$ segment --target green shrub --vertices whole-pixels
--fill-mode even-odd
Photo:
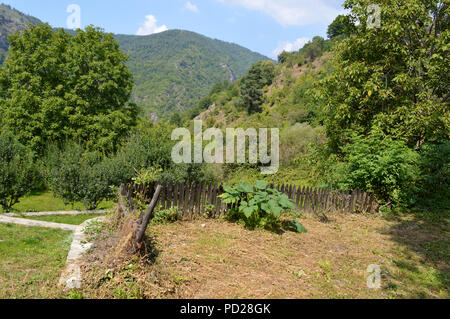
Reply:
[[[158,173],[158,180],[164,182],[207,182],[212,181],[204,165],[198,164],[174,164],[171,157],[172,148],[175,143],[171,138],[172,127],[164,123],[142,128],[139,131],[132,135],[118,153],[112,159],[113,170],[117,173],[114,179],[122,183],[130,183],[137,176],[137,172],[145,172],[149,173],[150,168],[160,170]]]
[[[250,185],[243,182],[237,185],[224,187],[225,193],[220,195],[224,203],[231,205],[228,214],[231,219],[241,221],[245,223],[246,227],[253,229],[257,227],[263,227],[274,228],[279,224],[281,215],[285,210],[291,209],[295,209],[295,205],[290,201],[287,195],[281,193],[274,189],[268,188],[268,183],[264,181],[257,181],[254,185]]]
[[[87,152],[80,146],[76,144],[69,144],[64,150],[58,151],[55,147],[51,147],[49,153],[46,158],[45,173],[48,186],[56,195],[69,203],[80,201],[89,209],[95,209],[105,199],[113,198],[115,193],[111,186],[117,186],[120,181],[117,177],[117,173],[114,169],[113,162],[98,152]]]
[[[281,164],[284,165],[289,165],[299,156],[308,152],[308,145],[312,143],[317,143],[319,138],[323,135],[320,128],[315,128],[311,127],[308,123],[297,123],[294,125],[289,127],[282,131],[280,139],[280,148],[284,151],[280,154]]]
[[[431,204],[434,207],[448,207],[450,195],[450,141],[446,141],[441,143],[427,143],[422,146],[419,153],[420,156],[418,162],[419,172],[416,186],[417,190],[416,193],[417,203]]]
[[[0,205],[7,211],[11,209],[14,205],[18,203],[20,198],[33,190],[39,188],[42,184],[42,180],[38,170],[33,161],[33,157],[31,151],[17,141],[15,137],[10,133],[4,130],[0,131]]]
[[[172,208],[164,210],[160,210],[155,212],[152,221],[153,224],[163,224],[176,222],[179,218],[178,208],[176,207],[172,207]]]
[[[342,177],[338,183],[341,188],[348,189],[357,189],[369,192],[375,194],[378,199],[386,203],[399,204],[406,204],[410,203],[411,196],[413,189],[415,180],[418,174],[416,165],[418,157],[416,152],[408,148],[404,142],[399,140],[394,140],[380,132],[375,132],[367,137],[354,134],[350,137],[350,141],[342,150],[344,154],[344,163],[337,165],[337,173]]]

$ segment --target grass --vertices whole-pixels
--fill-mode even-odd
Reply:
[[[86,210],[85,206],[81,203],[65,204],[63,200],[55,197],[53,193],[49,191],[37,191],[39,192],[34,192],[28,196],[21,198],[19,203],[13,206],[12,212],[41,212],[56,211],[79,210]],[[108,201],[104,201],[99,205],[98,209],[111,209],[116,205],[112,202]],[[3,210],[0,206],[0,212]]]
[[[98,217],[102,216],[103,215],[95,214],[81,214],[83,215],[78,215],[74,216],[70,215],[64,215],[42,216],[22,216],[22,218],[41,221],[45,221],[58,223],[74,225],[79,225],[83,223],[84,221]]]
[[[302,224],[308,229],[308,233],[298,234],[293,232],[275,233],[259,229],[251,232],[240,225],[220,220],[200,220],[150,225],[147,234],[149,239],[145,245],[149,255],[139,256],[118,255],[121,240],[129,233],[119,230],[113,231],[115,223],[114,218],[104,225],[94,223],[88,230],[88,235],[97,242],[85,257],[83,276],[87,285],[81,290],[65,295],[55,286],[70,244],[71,234],[65,231],[7,225],[0,225],[0,298],[148,298],[320,298],[450,298],[450,275],[449,232],[448,221],[419,219],[414,214],[391,219],[359,214],[336,214],[328,216],[328,222],[324,223],[316,215],[299,217]],[[367,286],[368,265],[379,265],[381,272],[381,289],[372,289]]]
[[[250,231],[240,225],[218,220],[197,220],[150,226],[148,232],[154,257],[150,263],[145,257],[139,262],[133,260],[134,269],[120,270],[131,261],[124,261],[124,265],[89,264],[87,278],[93,285],[82,293],[89,298],[208,298],[365,298],[449,298],[450,274],[448,249],[449,245],[448,227],[426,223],[411,216],[393,220],[367,215],[337,214],[328,216],[328,223],[321,222],[317,216],[304,216],[300,221],[308,229],[308,233],[298,234],[291,232],[277,234],[263,230]],[[381,270],[381,288],[375,289],[367,287],[368,265],[379,265]],[[92,251],[97,261],[99,255],[110,255],[104,245],[96,252]],[[101,279],[107,269],[114,275],[106,281]]]
[[[0,224],[0,299],[6,298],[15,299],[54,298],[60,296],[60,292],[57,286],[60,273],[64,266],[73,236],[72,232],[54,229],[34,227],[29,227],[7,224]]]

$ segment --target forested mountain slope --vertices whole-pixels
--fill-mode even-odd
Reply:
[[[23,30],[29,23],[36,25],[42,23],[39,19],[22,13],[12,8],[8,5],[0,4],[0,64],[2,64],[6,56],[6,53],[8,50],[9,45],[7,40],[7,36],[17,31]]]
[[[233,81],[245,74],[253,63],[263,60],[269,60],[268,58],[237,45],[209,38],[192,32],[180,30],[172,30],[147,36],[116,35],[122,50],[131,57],[127,64],[135,77],[135,88],[133,96],[136,102],[148,112],[153,112],[159,115],[165,115],[186,110],[198,102],[201,96],[206,95],[215,83],[225,80]]]

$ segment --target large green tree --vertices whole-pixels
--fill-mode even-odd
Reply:
[[[275,76],[275,67],[273,62],[267,61],[262,61],[254,64],[250,69],[246,76],[242,77],[241,81],[239,85],[240,91],[240,96],[238,104],[242,107],[246,109],[250,113],[259,112],[261,106],[263,102],[263,88],[268,85],[272,84],[273,80]]]
[[[30,147],[38,153],[42,153],[47,143],[57,143],[61,145],[68,140],[74,140],[90,149],[106,152],[115,150],[119,141],[128,134],[129,128],[135,125],[137,116],[137,106],[129,101],[133,85],[132,75],[124,64],[127,58],[111,34],[107,34],[91,26],[72,35],[61,29],[55,31],[48,25],[30,26],[21,33],[17,33],[9,37],[10,51],[5,65],[0,72],[0,117],[1,124],[10,128],[22,143]]]
[[[325,102],[326,124],[327,132],[332,150],[337,151],[345,144],[352,132],[368,136],[373,129],[380,129],[388,136],[406,141],[409,147],[420,147],[423,143],[448,139],[450,118],[448,99],[450,95],[449,85],[450,81],[449,40],[450,29],[449,6],[448,1],[426,0],[388,0],[380,1],[380,24],[377,28],[377,17],[371,0],[347,0],[344,7],[351,10],[350,18],[353,23],[358,22],[353,35],[341,42],[335,50],[333,71],[323,83],[322,96]]]
[[[344,38],[350,36],[354,31],[355,27],[353,23],[352,22],[350,17],[345,15],[339,15],[329,26],[327,32],[327,36],[331,39],[335,38],[340,37]]]

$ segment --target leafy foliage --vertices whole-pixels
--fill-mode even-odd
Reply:
[[[351,20],[352,19],[348,16],[344,15],[340,15],[336,17],[336,18],[329,26],[327,32],[327,36],[331,39],[339,37],[341,38],[345,38],[351,35],[355,30],[355,26]]]
[[[290,209],[295,209],[295,205],[290,201],[287,195],[281,193],[274,189],[268,188],[268,183],[264,181],[257,181],[254,186],[243,182],[237,185],[224,187],[225,193],[219,196],[223,199],[223,202],[232,206],[229,212],[231,218],[243,221],[247,227],[251,228],[260,227],[274,227],[279,220],[283,211]]]
[[[263,93],[262,89],[266,86],[271,85],[274,77],[274,64],[271,62],[261,62],[253,65],[249,71],[247,75],[242,78],[239,85],[240,91],[240,97],[237,104],[247,110],[249,114],[260,111],[260,107],[263,102]]]
[[[21,31],[26,28],[28,24],[37,25],[42,23],[39,19],[22,13],[12,8],[8,5],[0,4],[0,66],[6,58],[9,47],[7,36],[16,32]]]
[[[450,193],[450,142],[449,140],[439,143],[428,143],[423,145],[419,153],[418,166],[420,173],[417,179],[416,194],[417,202],[423,204],[435,207],[449,207]]]
[[[2,129],[0,132],[0,205],[6,210],[10,210],[14,205],[18,203],[20,198],[35,189],[42,185],[41,175],[40,175],[36,166],[33,162],[33,157],[31,152],[24,146],[17,141],[12,134]]]
[[[418,154],[406,146],[404,142],[398,140],[394,140],[380,132],[374,132],[367,137],[355,134],[350,138],[350,143],[343,147],[344,159],[342,170],[337,169],[342,178],[339,182],[340,187],[346,189],[357,189],[367,191],[375,194],[380,200],[397,204],[400,203],[408,203],[409,199],[413,192],[414,183],[418,174],[416,167],[418,158]]]
[[[58,151],[55,147],[51,147],[45,160],[45,175],[48,186],[53,191],[55,195],[63,199],[68,203],[81,202],[89,209],[95,209],[105,199],[114,198],[115,194],[114,190],[111,186],[118,186],[120,180],[111,160],[103,156],[97,152],[86,152],[79,144],[68,144],[65,149]]]
[[[172,223],[176,222],[179,218],[178,208],[176,207],[172,207],[172,208],[165,210],[159,210],[155,211],[154,216],[151,221],[154,224],[161,224]]]
[[[124,64],[126,57],[120,50],[112,35],[103,33],[99,28],[87,27],[85,31],[79,29],[74,37],[62,30],[54,31],[49,25],[29,26],[22,33],[9,36],[10,48],[9,56],[0,72],[0,113],[4,125],[8,125],[21,142],[41,154],[47,144],[51,142],[61,145],[68,140],[74,140],[85,145],[88,149],[111,153],[136,123],[137,111],[136,105],[128,103],[133,85],[132,76]]]
[[[349,0],[344,3],[346,8],[351,10],[350,20],[360,22],[352,36],[338,43],[333,62],[333,70],[324,82],[322,95],[325,106],[327,135],[330,140],[330,147],[336,152],[347,140],[347,131],[367,135],[375,125],[380,128],[389,136],[405,139],[410,147],[419,146],[426,142],[447,139],[449,135],[449,124],[448,87],[450,72],[448,60],[448,46],[450,32],[448,14],[448,2],[412,0],[403,1],[401,7],[396,0],[382,1],[381,8],[381,28],[367,28],[368,12],[367,8],[374,2],[367,0]]]

